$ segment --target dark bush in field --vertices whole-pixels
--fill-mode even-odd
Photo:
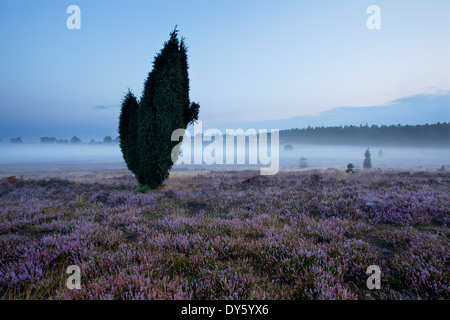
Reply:
[[[299,168],[306,168],[308,167],[307,160],[306,158],[302,157],[299,160]]]
[[[346,172],[349,173],[354,173],[354,168],[355,168],[353,164],[351,163],[350,162],[347,166]]]
[[[363,162],[363,167],[364,169],[368,169],[372,168],[371,155],[369,149],[370,148],[368,148],[365,153],[365,155],[364,153],[365,158]]]

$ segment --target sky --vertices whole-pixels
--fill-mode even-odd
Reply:
[[[406,0],[386,1],[336,0],[301,1],[277,0],[127,0],[114,1],[92,0],[2,0],[0,11],[0,138],[4,141],[16,136],[37,140],[44,135],[68,139],[75,135],[84,139],[102,139],[105,135],[117,136],[117,125],[121,101],[128,87],[139,97],[155,56],[176,25],[189,47],[190,100],[201,103],[200,118],[205,126],[243,122],[275,120],[317,114],[340,106],[359,107],[382,105],[404,97],[450,91],[450,0]],[[80,7],[81,29],[68,30],[66,22],[70,15],[66,11],[71,4]],[[380,29],[368,29],[366,22],[371,15],[366,11],[371,4],[380,7]]]

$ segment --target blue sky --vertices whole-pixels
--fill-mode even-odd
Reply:
[[[382,105],[400,98],[450,89],[450,2],[435,0],[359,1],[213,0],[156,1],[44,0],[3,0],[0,11],[0,138],[54,136],[67,139],[74,135],[99,139],[106,135],[115,136],[120,102],[128,87],[139,97],[155,56],[176,24],[188,43],[192,100],[201,102],[200,118],[206,126],[237,122],[270,120],[315,114],[340,106],[367,106]],[[81,30],[70,30],[66,27],[67,7],[74,4],[81,8]],[[374,4],[381,8],[381,30],[370,30],[366,27],[367,7]]]

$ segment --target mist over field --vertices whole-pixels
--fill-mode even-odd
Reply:
[[[120,148],[117,144],[109,145],[101,144],[93,145],[89,144],[67,145],[27,143],[19,144],[11,144],[1,143],[0,148],[0,165],[8,167],[17,167],[33,165],[59,166],[68,164],[80,167],[92,165],[126,167]],[[307,168],[329,168],[344,169],[348,163],[353,163],[356,168],[362,168],[362,164],[367,147],[359,146],[325,145],[297,144],[291,144],[293,150],[285,150],[286,144],[280,144],[279,151],[280,170],[287,169],[299,169],[299,158],[306,158]],[[372,168],[433,168],[450,167],[450,148],[438,148],[390,146],[386,147],[368,146],[371,153]],[[192,146],[191,164],[175,164],[172,170],[191,170],[240,169],[263,167],[259,162],[255,165],[249,164],[248,145],[244,165],[237,164],[236,155],[245,150],[235,148],[235,160],[233,165],[225,162],[226,151],[224,147],[224,164],[215,164],[211,165],[194,163],[194,154],[198,152],[202,153],[201,149]],[[203,150],[211,143],[203,142]],[[381,149],[382,156],[378,155]]]
[[[317,145],[294,145],[293,151],[280,150],[280,162],[288,167],[297,165],[299,158],[303,157],[307,159],[308,166],[312,167],[327,168],[344,168],[349,163],[353,163],[356,168],[362,168],[364,153],[367,148],[359,146],[339,146]],[[437,148],[424,148],[398,147],[390,146],[388,147],[369,147],[373,168],[431,168],[450,165],[450,150]],[[381,158],[378,154],[380,150],[383,152]]]
[[[79,163],[80,165],[99,162],[123,162],[122,154],[118,145],[91,145],[87,144],[73,145],[62,145],[40,144],[24,143],[22,144],[0,144],[0,164],[27,164],[64,162],[67,163]]]

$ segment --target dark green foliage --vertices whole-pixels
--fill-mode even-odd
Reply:
[[[126,94],[122,103],[122,107],[120,116],[119,121],[119,141],[123,156],[129,170],[136,173],[138,166],[139,157],[138,159],[137,138],[137,123],[138,103],[136,98],[130,90],[128,90],[127,94]]]
[[[193,124],[198,118],[200,106],[198,103],[194,102],[192,102],[189,106],[189,108],[185,110],[184,117],[184,121],[186,125]]]
[[[139,183],[152,189],[160,187],[169,174],[169,170],[173,167],[172,152],[173,148],[178,145],[181,141],[171,141],[172,132],[178,129],[183,129],[198,119],[199,105],[189,100],[189,84],[187,54],[187,49],[183,39],[178,40],[178,32],[176,28],[170,35],[170,39],[165,43],[163,49],[154,57],[153,69],[149,74],[145,83],[141,99],[139,104],[129,91],[122,105],[122,111],[119,129],[122,152],[129,168],[135,175]]]
[[[302,168],[306,168],[308,167],[307,160],[306,158],[302,157],[299,160],[299,167]]]
[[[363,167],[364,169],[368,169],[372,168],[371,158],[371,154],[370,153],[369,148],[368,148],[365,153],[365,158],[363,163]]]
[[[348,163],[346,172],[349,173],[354,173],[354,165],[352,163]]]
[[[135,194],[142,193],[148,193],[151,189],[146,185],[142,185],[140,186],[132,192]]]

